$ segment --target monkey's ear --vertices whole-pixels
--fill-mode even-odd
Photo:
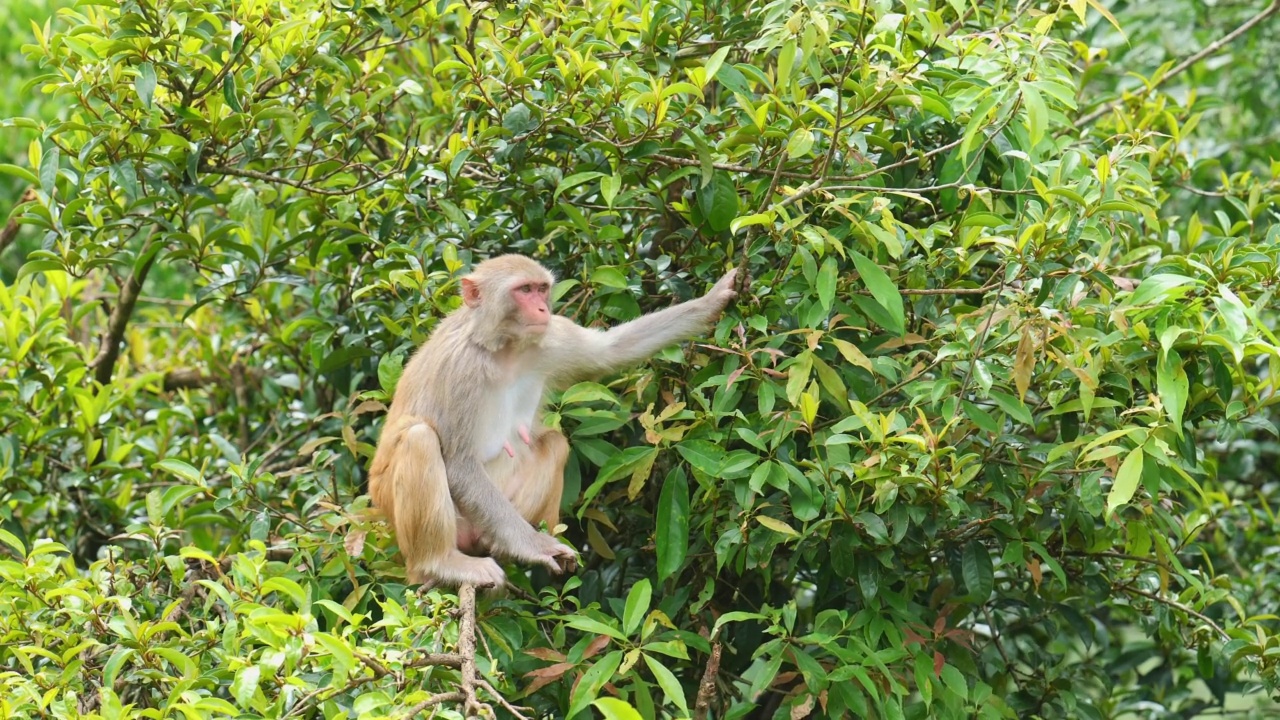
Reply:
[[[461,279],[462,291],[462,296],[465,304],[469,307],[477,307],[481,301],[480,288],[478,283],[471,277],[465,277]]]

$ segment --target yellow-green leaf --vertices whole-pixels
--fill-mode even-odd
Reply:
[[[1131,500],[1136,491],[1142,474],[1144,453],[1141,447],[1132,449],[1121,465],[1115,477],[1113,485],[1107,499],[1107,514],[1113,513],[1115,509]]]

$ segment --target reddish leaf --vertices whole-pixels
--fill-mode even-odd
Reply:
[[[524,677],[528,679],[532,678],[532,681],[526,690],[526,694],[531,694],[541,688],[561,678],[566,672],[574,667],[574,663],[563,662],[546,667],[537,669],[525,674]]]

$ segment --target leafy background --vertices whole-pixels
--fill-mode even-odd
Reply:
[[[1278,2],[699,2],[631,0],[513,3],[129,0],[82,3],[21,0],[1,6],[0,199],[11,223],[0,229],[0,602],[0,711],[7,717],[408,717],[418,713],[630,717],[1142,718],[1271,717],[1280,692],[1274,399],[1280,359],[1276,328]],[[510,569],[523,592],[496,599],[407,589],[392,540],[364,496],[366,465],[404,360],[457,301],[457,279],[478,258],[525,251],[556,270],[558,309],[585,324],[610,324],[700,293],[728,266],[745,264],[753,284],[712,334],[599,384],[581,384],[551,399],[549,421],[570,435],[565,539],[583,551],[584,569],[566,580]]]

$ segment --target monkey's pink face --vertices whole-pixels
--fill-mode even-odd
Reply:
[[[541,333],[545,331],[550,321],[549,298],[550,287],[549,283],[539,280],[524,280],[512,286],[510,293],[520,323],[528,331],[534,333]]]

